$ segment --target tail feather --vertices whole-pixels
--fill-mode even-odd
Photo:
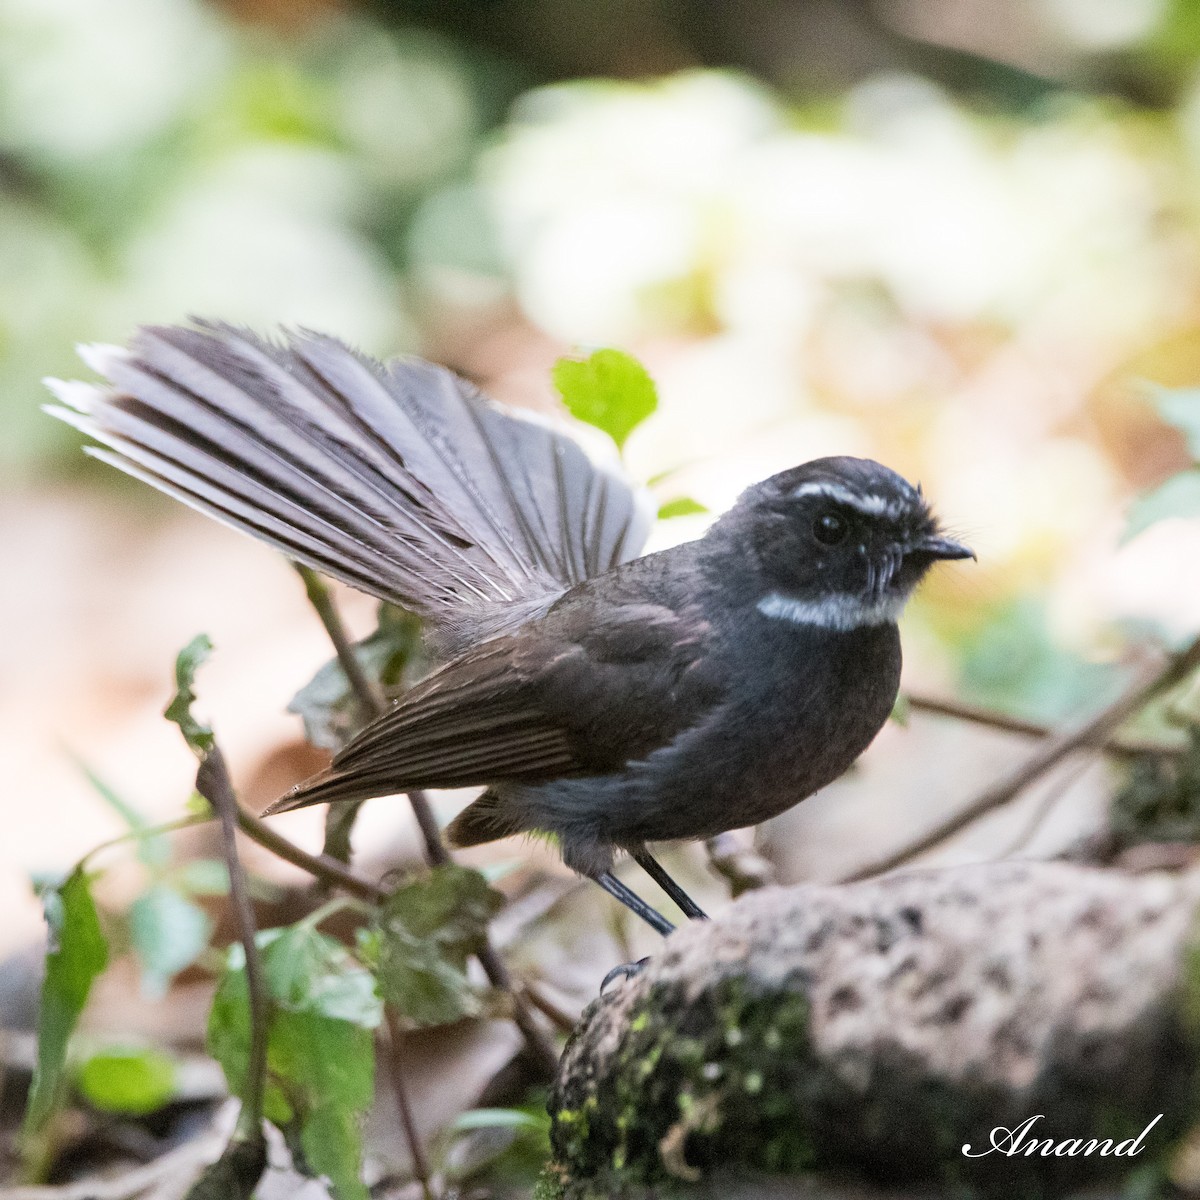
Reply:
[[[447,826],[445,833],[450,846],[462,848],[483,844],[526,831],[522,824],[507,812],[499,796],[493,790],[487,789]]]
[[[439,626],[455,628],[466,611],[550,596],[639,552],[650,516],[624,477],[599,467],[561,429],[502,410],[448,370],[417,360],[398,360],[384,366],[319,333],[291,333],[280,346],[228,325],[198,322],[194,328],[158,327],[140,329],[129,350],[96,346],[80,352],[108,385],[47,381],[64,406],[49,409],[108,448],[88,448],[93,455],[359,589],[410,608]]]

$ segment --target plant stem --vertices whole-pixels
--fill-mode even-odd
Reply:
[[[558,1030],[564,1033],[571,1033],[578,1023],[577,1019],[565,1011],[552,1001],[531,980],[524,980],[521,985],[523,993],[534,1007],[544,1014]]]
[[[230,895],[239,938],[244,951],[250,1019],[250,1043],[247,1060],[246,1083],[237,1125],[238,1134],[245,1140],[261,1140],[266,1073],[269,1008],[269,1001],[256,940],[256,923],[244,873],[237,849],[237,835],[239,807],[222,753],[215,743],[201,760],[196,779],[196,788],[211,804],[220,822],[223,852],[229,877]]]
[[[352,690],[369,717],[381,714],[385,707],[383,696],[366,674],[353,651],[353,646],[338,613],[328,586],[318,573],[305,565],[293,563],[303,581],[308,599],[314,608],[334,647],[338,661]]]
[[[842,878],[841,883],[857,882],[892,870],[937,846],[985,814],[1005,804],[1075,750],[1105,742],[1118,726],[1163,692],[1179,683],[1200,665],[1200,636],[1183,650],[1173,655],[1150,677],[1135,683],[1113,702],[1079,726],[1049,735],[1034,753],[1005,778],[988,787],[955,814],[907,845],[859,868]]]
[[[908,692],[906,698],[913,709],[1023,735],[1040,738],[1052,737],[1054,730],[1046,725],[959,700],[941,698]],[[1116,756],[1129,756],[1146,752],[1170,752],[1172,747],[1122,735],[1118,732],[1099,742],[1095,748]]]
[[[371,904],[381,904],[388,895],[386,890],[354,873],[338,860],[326,855],[312,855],[275,831],[263,821],[239,807],[237,814],[238,827],[248,838],[282,859],[303,870],[325,883],[339,888],[357,898]]]
[[[202,815],[191,815],[160,824],[129,831],[106,840],[92,847],[80,860],[79,866],[89,863],[92,858],[106,850],[129,843],[176,832],[199,825],[208,823],[214,817]]]
[[[424,1200],[435,1200],[429,1164],[416,1126],[403,1069],[401,1050],[403,1035],[391,1005],[385,1005],[384,1010],[387,1033],[386,1039],[389,1067],[389,1076],[400,1119],[410,1150],[414,1174],[421,1186]]]

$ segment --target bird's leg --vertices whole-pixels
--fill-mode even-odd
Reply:
[[[650,853],[644,847],[630,852],[633,858],[676,904],[689,919],[707,919],[707,915],[673,879]]]
[[[596,881],[603,889],[650,925],[657,932],[664,936],[670,934],[675,928],[670,922],[618,879],[608,870],[594,877]]]

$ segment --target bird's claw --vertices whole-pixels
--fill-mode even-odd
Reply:
[[[635,962],[625,963],[619,965],[610,970],[603,980],[600,986],[600,994],[603,995],[611,983],[618,979],[628,979],[638,975],[649,961],[649,957],[643,957]]]

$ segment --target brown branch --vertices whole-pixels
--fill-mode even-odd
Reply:
[[[1022,735],[1044,739],[1053,735],[1054,730],[1046,725],[964,701],[930,696],[919,693],[906,692],[905,696],[912,709]],[[1149,752],[1171,752],[1175,747],[1136,738],[1117,732],[1095,743],[1096,748],[1111,755],[1124,757]]]
[[[386,890],[352,872],[341,861],[326,855],[312,855],[278,833],[259,818],[239,807],[237,815],[238,827],[248,838],[282,859],[303,870],[325,883],[338,888],[357,898],[373,904],[381,904],[388,897]]]
[[[545,1015],[557,1029],[566,1034],[573,1032],[577,1025],[577,1019],[556,1004],[531,980],[525,979],[520,982],[521,990],[533,1006]]]
[[[270,1003],[256,940],[256,922],[244,872],[237,849],[237,835],[239,807],[222,753],[214,743],[201,759],[196,778],[196,788],[216,812],[221,828],[223,853],[229,877],[230,897],[239,939],[244,951],[248,1001],[250,1012],[250,1043],[247,1057],[246,1086],[237,1125],[238,1136],[247,1141],[261,1142],[267,1059],[268,1025],[270,1017]]]
[[[1074,751],[1106,740],[1118,726],[1163,692],[1179,683],[1200,665],[1200,637],[1196,637],[1183,651],[1171,656],[1163,666],[1148,678],[1137,682],[1097,714],[1074,728],[1048,736],[1035,752],[1005,778],[988,787],[955,814],[912,842],[861,867],[843,877],[842,882],[855,882],[885,873],[934,848],[985,814],[1007,803]]]

